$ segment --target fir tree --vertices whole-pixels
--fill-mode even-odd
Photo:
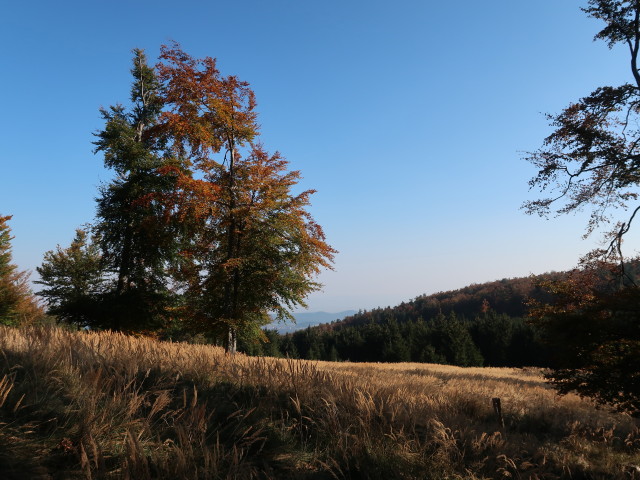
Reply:
[[[97,133],[96,152],[103,152],[105,166],[113,170],[116,175],[114,180],[101,188],[97,204],[97,222],[95,230],[99,236],[105,269],[113,275],[113,283],[104,294],[104,305],[110,308],[111,328],[133,330],[162,327],[167,320],[171,297],[167,284],[166,268],[175,248],[175,234],[164,220],[163,204],[157,200],[164,192],[173,188],[172,179],[157,172],[168,164],[162,154],[162,141],[154,130],[162,107],[161,86],[152,68],[148,66],[144,52],[136,48],[133,59],[131,97],[131,107],[128,111],[121,105],[101,110],[106,127]]]
[[[13,239],[8,222],[13,216],[0,216],[0,324],[13,325],[31,322],[42,316],[43,312],[31,292],[28,285],[29,272],[19,271],[17,266],[12,263],[11,243]]]
[[[45,253],[43,264],[36,269],[41,279],[33,283],[45,286],[38,294],[46,299],[49,314],[56,316],[58,320],[77,325],[79,327],[87,326],[100,327],[104,321],[102,313],[101,298],[105,281],[102,266],[102,258],[97,243],[89,238],[87,231],[82,229],[77,229],[75,237],[70,246],[64,250],[59,246],[54,250]]]

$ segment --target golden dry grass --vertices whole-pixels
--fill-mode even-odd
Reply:
[[[539,371],[532,369],[473,368],[418,364],[352,364],[228,356],[218,347],[161,342],[114,333],[82,333],[53,328],[0,329],[0,478],[120,478],[139,479],[362,478],[640,478],[640,433],[633,418],[596,409],[590,402],[574,396],[559,397],[544,384]],[[498,423],[490,401],[496,396],[502,400],[505,428]]]

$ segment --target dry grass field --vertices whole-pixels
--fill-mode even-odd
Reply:
[[[419,364],[360,364],[310,362],[268,358],[228,357],[217,347],[164,342],[112,333],[82,333],[53,328],[0,329],[0,478],[5,479],[336,479],[627,478],[640,478],[640,431],[634,419],[594,408],[591,403],[574,396],[559,397],[543,383],[539,371],[526,369],[464,368]],[[501,398],[505,428],[498,422],[490,400]]]

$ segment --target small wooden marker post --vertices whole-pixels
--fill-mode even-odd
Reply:
[[[504,430],[505,426],[503,417],[502,415],[501,402],[500,398],[493,398],[492,401],[493,407],[496,414],[498,420],[503,430]]]

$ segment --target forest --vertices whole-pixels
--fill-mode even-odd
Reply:
[[[251,355],[277,356],[315,360],[365,362],[419,362],[469,366],[518,367],[531,366],[550,367],[552,361],[540,329],[533,324],[528,316],[527,302],[531,302],[534,298],[547,300],[550,295],[539,286],[543,279],[558,279],[568,276],[566,272],[531,277],[508,279],[469,286],[459,290],[422,296],[394,307],[381,308],[360,312],[341,320],[282,335],[274,330],[266,330],[267,342],[240,342],[239,349]]]
[[[471,320],[459,318],[453,313],[446,315],[440,314],[427,321],[421,319],[400,323],[392,317],[385,318],[379,323],[334,328],[312,327],[283,336],[272,330],[265,333],[270,342],[244,346],[240,349],[252,355],[276,356],[314,360],[364,362],[411,362],[444,364],[460,366],[492,366],[499,367],[550,366],[548,353],[536,330],[523,319],[492,313],[481,315]]]
[[[571,272],[553,272],[535,276],[507,279],[473,285],[457,290],[421,296],[396,306],[359,312],[342,320],[305,329],[283,335],[274,330],[265,330],[268,342],[240,342],[240,350],[248,354],[332,361],[373,362],[414,362],[435,363],[462,366],[521,367],[531,366],[554,367],[554,356],[544,330],[529,316],[529,305],[553,302],[553,295],[543,287],[544,282],[560,281],[569,277]],[[635,261],[626,263],[626,271],[631,278],[637,278],[640,264]]]

